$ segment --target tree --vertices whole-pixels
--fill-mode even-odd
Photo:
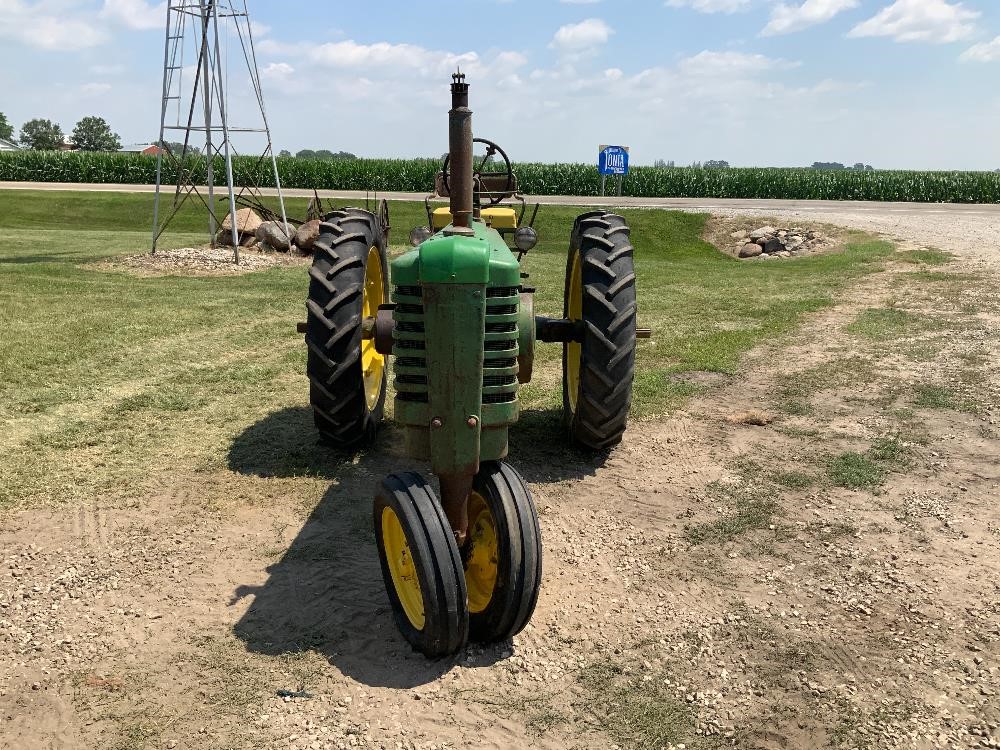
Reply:
[[[185,148],[184,144],[180,142],[164,141],[159,144],[163,148],[167,148],[174,157],[181,158],[189,154],[197,154],[201,153],[201,148],[189,143],[187,147]]]
[[[13,139],[14,129],[9,123],[4,113],[0,112],[0,139],[8,140],[8,141]]]
[[[317,150],[305,149],[296,153],[296,158],[305,159],[334,160],[352,160],[357,159],[357,156],[349,152],[341,151],[335,153],[326,149]]]
[[[31,150],[57,150],[63,145],[64,135],[59,125],[47,119],[36,118],[28,121],[22,127],[20,133],[20,143]]]
[[[292,156],[291,152],[287,149],[283,149],[279,152],[278,156],[281,158],[291,158]]]
[[[676,166],[674,160],[666,161],[662,159],[656,159],[653,164],[654,168],[662,169],[673,168]]]
[[[81,151],[118,151],[121,147],[121,141],[118,135],[112,132],[108,124],[102,117],[90,116],[82,118],[76,125],[72,134],[72,141]]]
[[[722,160],[709,160],[704,163],[704,168],[729,168],[729,164],[728,161]]]
[[[845,165],[841,163],[833,162],[829,163],[823,162],[814,162],[811,168],[816,169],[837,170],[841,170],[846,169]]]

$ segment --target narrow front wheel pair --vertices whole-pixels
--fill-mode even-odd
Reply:
[[[417,473],[391,474],[382,481],[374,505],[374,527],[384,581],[396,624],[407,641],[417,650],[434,659],[456,653],[470,640],[481,642],[505,641],[520,632],[531,618],[537,600],[541,577],[541,542],[536,510],[526,483],[512,467],[501,462],[485,463],[475,478],[469,501],[469,531],[465,544],[460,548],[431,485]]]

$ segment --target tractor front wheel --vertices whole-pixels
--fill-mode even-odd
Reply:
[[[507,640],[522,630],[530,619],[537,601],[541,579],[542,551],[537,512],[526,482],[512,467],[502,462],[484,462],[475,477],[468,507],[469,533],[463,552],[466,586],[468,594],[471,639],[481,642],[495,642]]]
[[[404,637],[415,649],[431,659],[455,654],[465,646],[469,632],[469,613],[462,561],[453,532],[432,487],[419,474],[409,472],[387,476],[382,482],[374,502],[374,529],[384,582],[396,624]]]
[[[636,297],[633,249],[629,237],[629,229],[623,217],[612,213],[590,212],[578,216],[572,231],[566,270],[564,317],[579,324],[579,340],[565,343],[563,353],[563,396],[565,421],[571,441],[588,449],[603,450],[619,443],[625,430],[631,401],[636,345]]]
[[[387,384],[387,369],[384,355],[376,351],[374,339],[363,337],[362,331],[365,318],[374,318],[379,306],[388,300],[388,271],[384,231],[378,218],[370,212],[359,209],[346,209],[326,215],[315,245],[307,303],[306,341],[308,348],[307,372],[310,380],[310,397],[315,423],[323,440],[337,448],[349,449],[372,439],[383,416]]]

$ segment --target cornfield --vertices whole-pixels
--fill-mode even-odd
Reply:
[[[623,195],[642,197],[743,198],[858,200],[948,203],[1000,203],[1000,173],[988,172],[815,170],[787,168],[730,168],[722,169],[633,167],[623,183]],[[277,160],[282,186],[291,188],[421,192],[430,191],[439,162],[432,159],[363,159],[344,161],[325,161],[284,158]],[[156,157],[131,154],[68,153],[23,151],[0,153],[0,181],[74,182],[146,184],[155,183]],[[598,195],[601,180],[594,165],[521,163],[514,166],[521,191],[530,195]],[[269,161],[240,156],[233,162],[236,181],[274,187]],[[170,184],[177,179],[173,166],[165,159],[163,181]],[[204,164],[189,163],[197,181],[204,181]],[[224,174],[221,160],[215,161],[216,174]]]

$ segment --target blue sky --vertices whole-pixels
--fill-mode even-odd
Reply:
[[[446,150],[447,83],[456,63],[469,75],[477,135],[499,141],[516,160],[592,161],[600,143],[629,144],[634,162],[726,160],[735,165],[805,166],[815,161],[865,162],[884,168],[1000,169],[1000,1],[988,0],[514,0],[320,2],[300,0],[249,0],[266,100],[276,149],[327,148],[371,156],[437,155]],[[33,116],[55,119],[67,133],[82,116],[102,114],[126,143],[155,140],[158,124],[165,8],[145,0],[0,0],[0,109],[16,127]],[[230,55],[231,108],[240,124],[255,124],[240,56]],[[246,141],[240,149],[252,152],[258,144]]]

